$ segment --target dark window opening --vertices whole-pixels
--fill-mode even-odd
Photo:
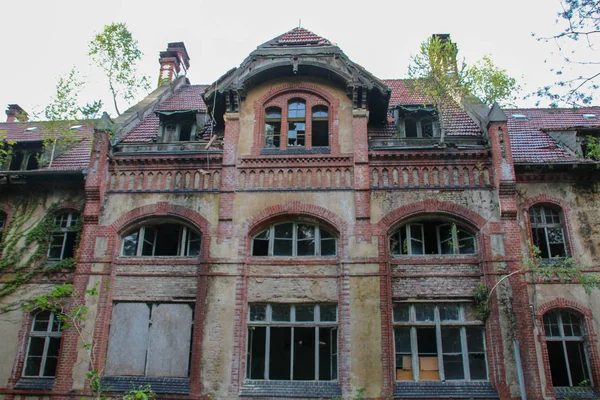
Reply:
[[[413,119],[408,119],[406,120],[405,121],[405,136],[408,138],[414,138],[418,137],[417,126],[417,122]]]
[[[71,212],[58,214],[55,218],[55,231],[51,234],[48,252],[48,260],[61,260],[74,257],[75,253],[77,238],[76,226],[79,221],[79,214]]]
[[[473,234],[453,223],[449,223],[433,220],[406,224],[390,236],[390,252],[395,255],[412,255],[472,254],[476,253],[475,237]]]
[[[56,369],[58,361],[61,338],[62,334],[61,329],[61,323],[55,313],[51,311],[42,311],[35,315],[30,334],[23,376],[28,377],[54,377],[56,373]]]
[[[152,226],[144,226],[133,232],[123,237],[122,256],[196,256],[200,253],[201,243],[201,235],[186,226],[175,224],[163,224]]]
[[[179,141],[191,141],[191,137],[193,125],[191,124],[182,124],[180,127],[179,137]]]
[[[288,104],[288,141],[287,145],[293,147],[301,147],[305,146],[306,115],[306,106],[304,102],[300,100],[294,100]]]
[[[20,152],[15,152],[12,157],[9,168],[10,172],[11,171],[21,170],[24,158],[24,153]]]
[[[540,257],[544,259],[550,259],[556,257],[566,257],[566,247],[562,220],[560,210],[546,205],[537,205],[530,208],[530,220],[532,232],[533,243],[540,251]]]
[[[322,146],[324,147],[329,146],[329,130],[328,111],[327,107],[323,106],[317,106],[313,108],[312,123],[312,147],[318,147]]]
[[[6,227],[6,223],[7,217],[5,213],[1,211],[0,212],[0,242],[2,242],[2,238]]]
[[[274,225],[254,236],[252,243],[252,256],[335,256],[337,245],[336,237],[331,233],[322,229],[317,225],[306,223],[285,222]]]
[[[26,167],[26,170],[34,170],[39,169],[39,165],[38,161],[40,154],[36,152],[29,154]]]
[[[274,107],[266,109],[265,122],[265,148],[279,148],[281,143],[281,109]]]

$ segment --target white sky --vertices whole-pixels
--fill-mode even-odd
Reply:
[[[405,78],[410,55],[418,52],[419,44],[433,33],[449,33],[459,47],[460,54],[472,63],[486,55],[521,83],[525,94],[556,79],[545,61],[556,48],[555,44],[538,42],[530,34],[548,35],[559,31],[555,23],[559,0],[442,0],[412,1],[388,0],[347,1],[307,0],[299,2],[247,0],[213,1],[194,0],[162,1],[105,0],[93,2],[78,0],[25,0],[2,4],[3,21],[0,25],[0,40],[3,50],[3,61],[0,65],[0,108],[5,109],[8,103],[17,103],[27,111],[40,111],[53,94],[57,76],[65,74],[74,66],[84,73],[88,83],[81,96],[82,102],[102,98],[108,113],[115,115],[105,79],[97,69],[91,66],[87,54],[88,42],[110,22],[125,22],[139,43],[144,55],[140,71],[151,76],[151,84],[156,85],[159,70],[158,53],[166,48],[167,42],[184,41],[192,62],[188,75],[193,84],[211,83],[231,68],[237,66],[258,45],[297,26],[300,18],[304,27],[338,44],[349,57],[380,78]],[[519,102],[519,106],[533,106],[536,99]],[[541,106],[547,106],[549,101],[543,100]]]

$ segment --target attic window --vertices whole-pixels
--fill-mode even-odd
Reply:
[[[521,120],[525,120],[527,119],[526,115],[520,114],[512,114],[512,117],[515,119]]]
[[[31,127],[25,128],[25,130],[23,131],[28,132],[34,132],[38,130],[38,127],[37,127],[33,126],[35,127]]]
[[[74,125],[69,128],[71,130],[78,130],[82,128],[82,125]]]
[[[597,116],[594,114],[582,114],[582,117],[585,119],[597,119]]]

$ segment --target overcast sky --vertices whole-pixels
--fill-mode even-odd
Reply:
[[[418,52],[419,44],[433,33],[449,33],[468,62],[473,62],[486,55],[522,83],[525,94],[556,80],[548,64],[544,62],[556,48],[555,44],[536,41],[531,34],[549,35],[558,31],[555,21],[559,6],[559,0],[472,0],[384,1],[379,0],[349,1],[306,0],[299,2],[247,0],[211,1],[157,1],[105,0],[96,2],[77,0],[23,0],[19,2],[5,2],[2,7],[3,21],[0,25],[0,40],[3,50],[3,61],[0,65],[0,105],[4,110],[9,103],[17,103],[27,111],[41,110],[53,94],[57,76],[65,74],[74,66],[83,72],[88,83],[81,96],[82,100],[102,99],[108,112],[115,115],[105,79],[98,70],[91,66],[87,54],[88,42],[110,22],[125,22],[139,43],[144,55],[140,70],[151,77],[152,84],[156,85],[159,69],[158,54],[170,41],[184,41],[191,59],[191,66],[188,75],[193,84],[211,83],[228,70],[237,66],[256,46],[297,26],[300,18],[302,26],[335,43],[352,59],[380,78],[405,78],[410,55]],[[535,99],[520,101],[519,106],[534,106]]]

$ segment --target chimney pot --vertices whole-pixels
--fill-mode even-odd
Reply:
[[[166,51],[161,51],[159,58],[160,68],[158,86],[163,84],[172,82],[177,76],[182,68],[183,67],[185,73],[190,65],[187,51],[183,42],[173,42],[168,44]]]

